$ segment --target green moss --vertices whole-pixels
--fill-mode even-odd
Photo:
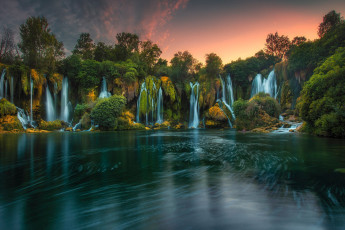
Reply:
[[[8,115],[15,115],[17,111],[16,106],[8,101],[4,98],[3,97],[0,101],[0,117],[2,117]]]
[[[60,130],[65,127],[64,122],[60,121],[61,120],[50,121],[46,121],[42,120],[39,126],[40,129],[45,130],[52,131],[56,130]]]

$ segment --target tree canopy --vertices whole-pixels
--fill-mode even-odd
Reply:
[[[32,68],[42,69],[50,72],[55,71],[56,67],[56,63],[64,57],[63,43],[58,41],[53,33],[51,33],[47,19],[44,17],[29,17],[24,24],[20,25],[20,32],[21,42],[19,43],[19,47],[23,55],[23,59],[25,64]]]
[[[88,59],[93,59],[94,57],[95,44],[94,43],[89,33],[82,33],[81,35],[80,33],[80,38],[78,39],[74,49],[72,52],[73,54],[80,55],[81,58],[85,60]]]
[[[323,17],[323,22],[321,23],[320,24],[318,28],[318,34],[320,38],[322,37],[328,32],[335,26],[339,24],[341,22],[341,18],[340,13],[338,13],[334,10],[332,10]]]
[[[279,36],[278,32],[274,33],[276,34],[268,34],[267,39],[266,37],[265,51],[267,54],[279,57],[281,59],[282,59],[286,58],[286,54],[287,52],[290,48],[291,43],[288,37],[283,35]]]

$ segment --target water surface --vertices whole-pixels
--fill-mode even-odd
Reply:
[[[188,131],[150,131],[106,132],[98,133],[86,132],[80,133],[12,134],[0,135],[0,229],[295,229],[345,229],[345,174],[341,172],[345,165],[345,145],[344,140],[321,138],[298,134],[249,134],[239,133],[229,130],[222,131],[206,130],[190,130]]]

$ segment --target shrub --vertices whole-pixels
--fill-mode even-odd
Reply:
[[[52,131],[56,130],[60,130],[60,129],[64,128],[64,124],[63,122],[59,120],[51,121],[46,121],[42,120],[39,126],[40,129],[45,130]]]
[[[262,109],[270,116],[278,118],[281,111],[279,103],[273,98],[268,95],[270,94],[266,94],[261,92],[261,93],[256,94],[254,97],[249,100],[251,101],[255,101],[259,106]]]
[[[8,115],[15,115],[17,110],[15,105],[11,103],[4,98],[3,97],[0,101],[0,117],[2,117]]]
[[[98,124],[100,129],[103,130],[113,130],[117,125],[117,119],[121,113],[126,103],[126,99],[122,96],[116,95],[114,95],[109,98],[101,99],[92,110],[91,113],[91,119],[93,119],[96,125],[97,124]]]

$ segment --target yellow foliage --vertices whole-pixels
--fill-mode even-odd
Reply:
[[[226,120],[227,118],[223,111],[217,106],[214,106],[209,109],[209,114],[212,119],[220,121]]]
[[[97,98],[97,94],[96,96],[95,91],[93,88],[87,95],[87,100],[90,102],[94,102]]]
[[[54,74],[50,76],[49,81],[53,84],[51,85],[56,85],[57,87],[57,91],[56,93],[61,90],[62,87],[63,75],[58,73],[54,73]]]

